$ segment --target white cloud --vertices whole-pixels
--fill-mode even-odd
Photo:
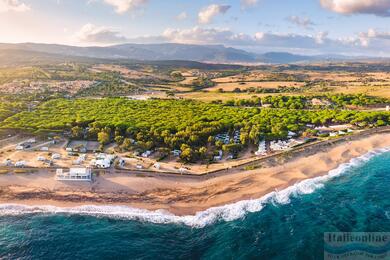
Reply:
[[[291,16],[286,19],[293,24],[294,24],[300,27],[307,29],[311,29],[311,26],[316,25],[307,17]]]
[[[176,17],[177,20],[183,20],[187,19],[188,16],[186,12],[183,12],[178,15]]]
[[[346,14],[353,14],[357,13],[364,14],[372,14],[380,16],[390,16],[390,0],[320,0],[321,5],[325,8],[337,13]]]
[[[278,34],[266,32],[258,32],[253,35],[232,32],[230,29],[222,28],[203,28],[198,26],[188,29],[167,29],[162,35],[166,42],[182,43],[187,44],[222,44],[230,46],[243,47],[247,46],[254,47],[262,47],[300,48],[318,48],[327,44],[329,44],[330,40],[327,32],[321,32],[315,35]]]
[[[324,44],[325,41],[328,36],[328,32],[320,32],[313,38],[315,38],[315,42],[318,44]]]
[[[207,24],[211,23],[214,17],[220,14],[224,14],[229,10],[231,6],[227,5],[221,5],[213,4],[204,8],[199,12],[198,16],[198,20],[200,24]]]
[[[88,23],[89,24],[85,24],[76,34],[75,37],[77,41],[85,43],[101,44],[122,43],[128,41],[128,38],[125,37],[120,35],[120,33],[116,31],[111,28],[102,26],[98,26]]]
[[[127,11],[132,10],[141,6],[147,3],[149,1],[147,0],[104,0],[105,3],[110,5],[114,7],[116,12],[120,14],[126,13]]]
[[[30,10],[30,7],[26,4],[17,0],[0,0],[0,13],[12,11],[15,12],[25,12]]]
[[[241,3],[241,7],[245,9],[246,8],[252,7],[257,5],[258,1],[259,0],[241,0],[240,3]]]
[[[360,42],[361,46],[367,47],[373,43],[371,42],[377,42],[375,43],[381,42],[386,43],[384,44],[390,45],[390,32],[384,32],[378,31],[372,28],[370,28],[367,32],[363,32],[359,33],[358,39]]]
[[[173,29],[169,28],[164,31],[163,36],[168,42],[182,43],[189,44],[207,44],[232,43],[232,41],[236,41],[239,39],[239,35],[234,33],[227,29],[211,28],[202,28],[197,26],[189,29]]]
[[[260,53],[271,51],[277,51],[307,54],[319,54],[336,53],[350,55],[378,55],[378,50],[390,53],[390,46],[389,42],[390,36],[390,31],[389,33],[372,30],[352,36],[341,38],[331,38],[327,32],[319,32],[311,34],[299,34],[264,32],[258,32],[252,35],[235,32],[227,28],[204,28],[196,25],[195,27],[186,29],[179,29],[167,28],[161,35],[153,36],[145,36],[127,40],[128,42],[139,43],[171,43],[194,44],[222,44],[228,46]]]
[[[256,32],[255,35],[255,40],[259,40],[259,41],[264,38],[265,34],[264,32]]]
[[[381,31],[377,31],[377,30],[370,28],[372,29],[369,29],[367,33],[367,37],[372,38],[383,39],[390,40],[390,31],[385,32]]]

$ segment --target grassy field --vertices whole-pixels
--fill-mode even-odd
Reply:
[[[355,94],[360,93],[382,97],[390,98],[390,75],[388,66],[384,64],[362,64],[358,63],[344,64],[317,64],[301,66],[296,65],[244,67],[235,70],[207,69],[207,65],[196,69],[178,65],[165,67],[142,64],[72,64],[42,65],[38,66],[5,68],[0,69],[0,86],[10,82],[15,85],[13,94],[18,94],[17,84],[21,84],[20,90],[25,91],[29,83],[38,81],[44,84],[47,80],[50,89],[50,81],[67,81],[84,80],[95,81],[99,84],[94,85],[89,89],[80,90],[83,97],[122,96],[137,94],[152,94],[159,97],[175,95],[182,98],[187,98],[205,101],[222,100],[234,98],[248,98],[254,96],[262,96],[271,94],[292,95],[315,95],[327,93],[344,93]],[[200,86],[195,83],[199,79],[212,84]]]

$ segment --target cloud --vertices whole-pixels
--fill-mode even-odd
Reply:
[[[377,31],[377,30],[370,28],[367,32],[363,32],[359,33],[358,39],[360,42],[361,46],[367,47],[374,43],[378,44],[379,42],[385,43],[388,45],[390,45],[390,32]]]
[[[149,1],[147,0],[104,0],[105,3],[110,5],[114,7],[116,12],[120,14],[123,14],[130,10],[132,10],[141,6],[147,3]]]
[[[82,42],[86,43],[103,44],[122,43],[128,41],[129,39],[125,37],[120,35],[120,33],[108,27],[98,26],[88,23],[89,24],[85,24],[75,36],[76,40]]]
[[[318,44],[324,44],[324,43],[328,36],[328,32],[320,32],[316,34],[314,38],[315,38],[315,42]]]
[[[176,17],[177,20],[183,20],[187,19],[188,16],[186,12],[183,12],[178,15]]]
[[[163,42],[189,44],[219,44],[248,50],[261,53],[269,51],[283,51],[306,54],[316,54],[337,53],[351,55],[368,55],[366,54],[376,55],[378,50],[390,52],[390,45],[387,39],[390,35],[390,33],[371,31],[366,33],[344,38],[330,38],[328,32],[319,32],[312,34],[299,34],[263,32],[258,32],[252,35],[234,32],[227,28],[204,28],[197,26],[189,29],[166,29],[161,36],[149,37],[144,37],[138,42],[159,43]],[[362,38],[367,37],[371,45],[366,45]],[[375,37],[370,39],[368,36]]]
[[[24,3],[19,1],[20,0],[0,0],[0,13],[9,12],[11,11],[16,12],[25,12],[30,10],[30,7]]]
[[[236,34],[228,29],[212,28],[202,28],[197,26],[189,29],[172,29],[170,28],[165,30],[162,36],[164,37],[167,42],[171,42],[189,44],[217,44],[240,45],[251,44],[253,41],[249,35],[241,34]]]
[[[207,24],[211,23],[214,17],[220,14],[224,14],[232,7],[229,5],[221,5],[213,4],[204,8],[199,12],[198,16],[198,20],[200,24]]]
[[[367,35],[369,38],[373,38],[382,39],[390,40],[390,31],[386,32],[380,31],[378,31],[374,29],[369,29],[367,33]]]
[[[325,8],[337,13],[346,14],[373,14],[379,16],[390,16],[390,0],[320,0],[321,5]]]
[[[241,3],[241,7],[244,9],[251,7],[253,7],[257,5],[258,1],[259,0],[241,0],[240,3]]]
[[[308,17],[290,16],[286,19],[291,23],[303,28],[308,29],[313,29],[310,27],[315,25]]]
[[[223,45],[260,53],[271,51],[277,51],[298,53],[305,54],[317,54],[336,53],[350,55],[382,55],[382,53],[390,53],[390,32],[382,31],[373,29],[350,36],[341,38],[331,38],[328,32],[318,32],[311,34],[298,34],[284,33],[264,32],[260,31],[253,34],[248,34],[235,32],[227,28],[205,28],[200,26],[184,29],[167,28],[161,35],[147,35],[131,39],[121,35],[117,30],[108,27],[98,26],[91,24],[85,24],[75,36],[78,42],[85,43],[91,43],[101,45],[129,42],[136,43],[171,43],[194,44],[223,44]]]
[[[301,50],[310,49],[315,50],[325,48],[330,45],[334,46],[341,43],[328,38],[328,32],[320,32],[314,35],[281,34],[266,32],[258,32],[252,35],[241,33],[236,33],[226,28],[204,28],[197,26],[189,29],[166,29],[162,35],[164,42],[170,42],[188,44],[220,44],[242,48],[249,48],[259,50],[270,50],[277,49],[284,50],[297,49]]]

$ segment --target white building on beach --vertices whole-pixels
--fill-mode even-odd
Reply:
[[[69,172],[66,172],[62,169],[57,169],[56,172],[56,180],[63,181],[91,181],[92,179],[92,172],[91,168],[71,168],[70,167]]]

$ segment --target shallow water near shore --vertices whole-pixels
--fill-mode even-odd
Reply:
[[[0,205],[0,258],[11,259],[169,259],[192,259],[253,258],[276,259],[316,259],[323,258],[323,233],[333,231],[390,231],[390,153],[384,150],[380,150],[355,159],[324,176],[302,182],[285,190],[270,194],[258,200],[246,201],[207,210],[196,215],[180,217],[160,211],[155,212],[117,207],[79,207],[71,210],[52,207],[28,207],[12,205]]]

